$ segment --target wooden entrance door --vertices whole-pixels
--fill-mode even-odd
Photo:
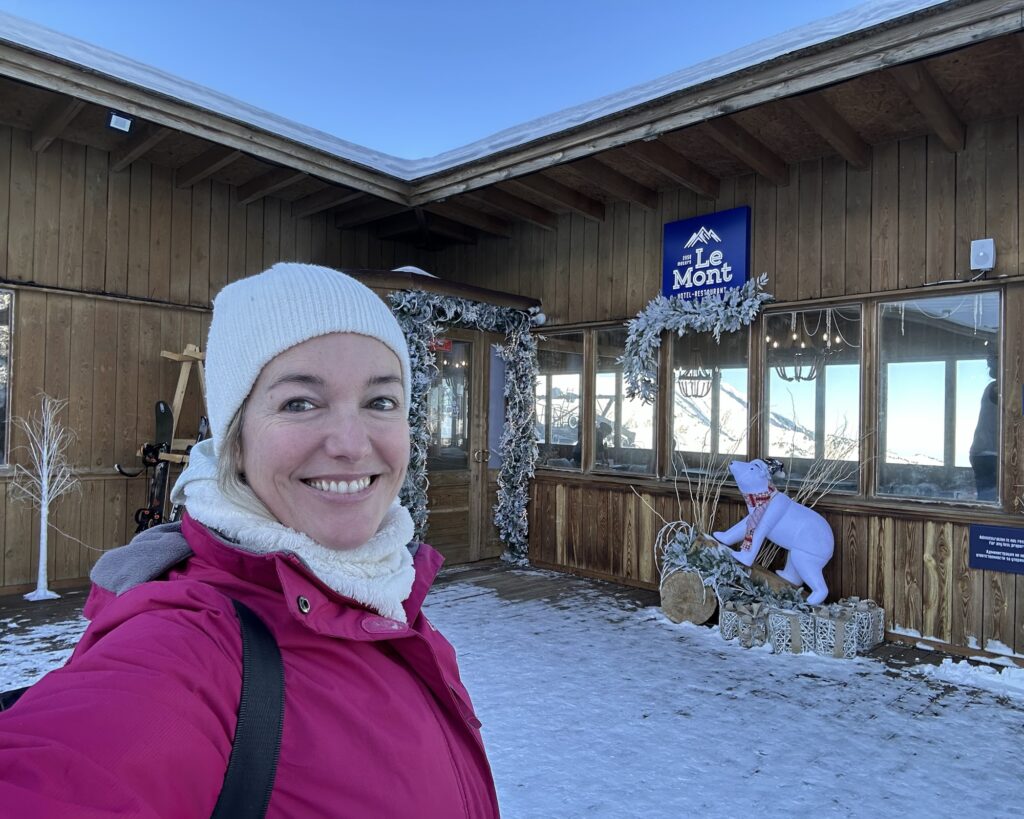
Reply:
[[[503,388],[504,368],[492,350],[501,337],[476,331],[452,330],[436,344],[435,354],[438,371],[428,397],[428,424],[431,434],[427,460],[429,516],[426,541],[443,553],[448,564],[471,562],[500,554],[502,547],[493,523],[493,507],[496,501],[496,480],[501,461],[498,449],[504,418]]]

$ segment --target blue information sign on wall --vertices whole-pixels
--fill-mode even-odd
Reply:
[[[746,206],[665,224],[664,228],[662,293],[667,297],[677,296],[692,299],[718,294],[743,285],[748,278],[750,247],[750,208]]]
[[[969,563],[970,568],[1012,573],[1024,574],[1024,528],[970,524]]]

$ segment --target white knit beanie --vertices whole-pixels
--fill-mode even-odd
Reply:
[[[212,435],[216,452],[230,422],[249,394],[263,367],[280,353],[306,340],[331,333],[354,333],[377,339],[393,351],[401,363],[405,404],[408,409],[411,391],[408,348],[401,328],[386,304],[371,290],[351,277],[330,268],[302,263],[282,262],[259,274],[232,283],[223,288],[215,298],[206,349],[207,404]]]

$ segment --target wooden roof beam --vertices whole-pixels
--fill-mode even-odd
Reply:
[[[61,95],[49,105],[40,118],[33,126],[31,147],[34,152],[44,151],[58,137],[85,106],[85,101]]]
[[[369,195],[363,195],[357,199],[353,199],[335,212],[335,227],[339,229],[351,229],[408,210],[406,206]]]
[[[286,168],[275,168],[263,174],[238,187],[237,192],[238,203],[244,205],[249,204],[307,178],[308,174],[304,172]]]
[[[563,166],[576,174],[586,181],[602,189],[616,198],[636,203],[649,210],[656,210],[658,205],[658,192],[638,183],[614,169],[592,157],[587,157]]]
[[[392,240],[412,234],[422,234],[426,232],[426,223],[425,214],[416,213],[422,209],[416,209],[392,215],[381,220],[372,228],[375,236],[383,240]]]
[[[785,162],[766,146],[730,119],[721,117],[706,122],[705,125],[717,141],[732,154],[773,183],[781,187],[789,185],[789,169]]]
[[[545,230],[555,230],[558,222],[557,214],[508,192],[495,187],[483,189],[478,189],[467,195],[468,197],[490,205],[514,217],[524,220]]]
[[[514,193],[521,189],[540,195],[558,206],[565,207],[591,220],[601,222],[605,221],[605,204],[542,174],[538,173],[499,183],[499,187]]]
[[[511,238],[511,225],[507,222],[490,215],[450,201],[434,203],[424,206],[425,210],[464,225],[472,227],[490,234],[506,238]]]
[[[477,234],[475,230],[425,212],[421,207],[385,218],[374,226],[374,233],[380,240],[413,242],[420,247],[426,247],[436,243],[431,242],[432,235],[442,237],[461,244],[476,244]]]
[[[914,105],[925,118],[930,127],[948,149],[955,153],[963,150],[965,144],[966,128],[925,66],[919,62],[893,67],[890,72]]]
[[[188,188],[213,175],[242,156],[242,151],[222,146],[214,146],[175,170],[175,183],[178,188]]]
[[[304,218],[356,200],[360,198],[363,194],[348,188],[332,186],[299,199],[292,203],[292,214],[294,218]]]
[[[821,94],[810,93],[788,99],[789,106],[836,150],[849,164],[860,170],[865,170],[870,166],[872,154],[871,148],[856,132],[850,125],[828,102]]]
[[[656,140],[635,142],[623,147],[624,152],[700,195],[711,198],[717,198],[720,190],[720,180],[662,142]]]
[[[418,207],[417,216],[422,214],[425,233],[424,244],[429,238],[429,234],[440,236],[461,244],[476,244],[478,239],[478,232],[474,229],[441,217],[425,213]]]
[[[441,236],[463,244],[475,244],[477,240],[477,233],[474,229],[425,212],[421,207],[383,219],[375,226],[374,231],[377,237],[384,240],[392,240],[418,233],[419,242],[429,244],[430,234]]]
[[[142,157],[172,132],[170,128],[147,123],[140,126],[135,134],[131,136],[115,149],[110,156],[110,171],[117,172],[123,170]]]

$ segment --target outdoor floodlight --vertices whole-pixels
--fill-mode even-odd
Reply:
[[[130,133],[134,121],[132,117],[128,115],[114,111],[109,111],[107,124],[109,128],[126,133]]]

